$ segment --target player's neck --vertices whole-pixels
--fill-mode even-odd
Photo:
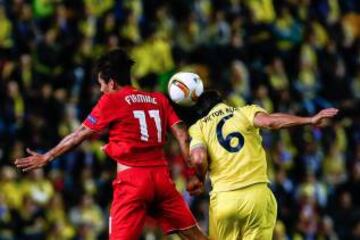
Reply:
[[[114,87],[110,89],[109,93],[114,93],[122,89],[123,87],[124,86],[117,85],[115,86]]]

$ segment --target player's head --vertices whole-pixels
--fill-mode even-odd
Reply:
[[[105,54],[97,60],[95,69],[95,73],[98,79],[100,86],[102,92],[108,92],[117,88],[117,86],[122,86],[131,85],[131,68],[134,62],[123,49],[115,49]]]
[[[210,112],[212,108],[218,104],[223,102],[223,100],[219,92],[218,92],[214,90],[208,90],[201,94],[197,102],[196,106],[199,117],[201,118],[205,116]]]

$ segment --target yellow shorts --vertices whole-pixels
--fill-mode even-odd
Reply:
[[[213,240],[263,240],[272,239],[274,226],[275,227],[277,211],[277,204],[274,195],[264,182],[243,188],[235,190],[223,192],[215,192],[211,193],[210,202],[210,219],[209,223],[210,239]]]

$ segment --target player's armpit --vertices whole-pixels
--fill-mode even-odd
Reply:
[[[87,139],[94,135],[99,133],[99,132],[92,129],[82,124],[81,125],[77,130],[74,131],[77,132],[78,132],[79,136],[80,137],[82,141],[81,142],[86,139]]]
[[[104,131],[98,131],[94,129],[90,128],[84,124],[82,123],[79,128],[74,131],[78,131],[81,132],[84,137],[86,138],[97,134],[106,132],[106,128]]]

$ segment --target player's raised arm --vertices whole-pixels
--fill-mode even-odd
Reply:
[[[184,158],[187,169],[187,188],[188,192],[192,195],[197,195],[203,192],[203,186],[202,179],[200,179],[198,175],[199,175],[191,160],[189,151],[189,147],[190,139],[187,130],[186,125],[182,122],[178,122],[171,127],[171,131],[175,138],[176,138],[181,150],[183,158]]]
[[[96,132],[82,125],[76,130],[65,137],[53,148],[47,152],[43,154],[38,153],[31,150],[27,147],[27,152],[30,156],[23,158],[16,159],[15,164],[16,166],[24,171],[34,170],[32,169],[40,168],[44,166],[55,158],[71,150],[80,144],[86,139]]]
[[[205,179],[208,167],[208,157],[207,150],[205,147],[201,146],[197,146],[197,147],[191,149],[191,153],[190,151],[192,161],[196,168],[198,173],[199,174],[201,179]]]
[[[200,178],[202,181],[205,177],[205,176],[207,169],[207,152],[206,148],[200,146],[195,149],[191,149],[191,156],[189,150],[190,138],[185,125],[183,122],[179,122],[172,127],[172,132],[179,144],[183,157],[185,160],[186,166],[194,171],[193,174],[197,174]]]
[[[181,152],[184,159],[188,167],[191,167],[191,164],[189,152],[189,145],[190,141],[186,126],[184,122],[181,121],[175,124],[171,127],[171,131],[173,135],[176,139],[180,147]]]
[[[338,113],[338,109],[334,108],[328,108],[321,111],[315,115],[311,117],[302,117],[289,114],[279,113],[268,114],[263,112],[258,112],[254,118],[254,127],[273,129],[278,129],[291,127],[296,126],[312,124],[313,125],[320,125],[323,120],[332,118]]]

